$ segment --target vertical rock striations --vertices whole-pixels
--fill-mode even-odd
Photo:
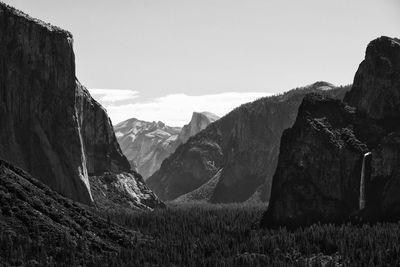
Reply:
[[[400,116],[400,42],[396,39],[381,37],[371,42],[368,46],[365,58],[355,75],[353,88],[346,94],[345,101],[352,107],[338,101],[311,95],[304,99],[294,126],[284,132],[282,139],[278,167],[273,179],[272,192],[269,207],[262,220],[262,224],[268,227],[305,225],[320,221],[325,222],[345,221],[353,216],[363,220],[396,220],[400,218],[400,174],[397,170],[400,166],[400,145],[398,120]]]
[[[2,129],[0,133],[0,157],[10,161],[23,168],[60,193],[75,200],[88,204],[92,201],[90,191],[81,137],[78,125],[78,118],[75,104],[77,91],[75,79],[75,71],[74,54],[72,48],[72,34],[29,17],[21,12],[0,3],[0,122]]]
[[[119,147],[110,121],[105,110],[93,99],[85,88],[76,80],[72,35],[65,31],[30,17],[0,2],[0,124],[2,128],[0,132],[0,156],[27,171],[58,192],[74,200],[91,205],[93,201],[90,183],[98,185],[98,181],[88,177],[100,177],[106,174],[122,179],[122,183],[109,183],[108,187],[117,186],[113,192],[140,204],[151,203],[152,207],[160,203],[155,195],[147,189],[144,183],[136,173],[131,172],[129,164]],[[106,198],[112,197],[104,191],[101,197]],[[146,199],[141,199],[142,192],[146,192]],[[100,188],[96,185],[93,190]],[[124,184],[123,189],[119,184]],[[94,192],[97,197],[98,192]]]

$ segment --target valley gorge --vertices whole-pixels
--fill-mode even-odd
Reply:
[[[317,82],[306,87],[294,89],[280,95],[262,98],[251,103],[244,104],[210,125],[204,130],[190,138],[186,143],[179,146],[162,164],[160,169],[147,180],[149,187],[163,200],[174,200],[178,202],[197,202],[220,203],[243,202],[256,203],[267,202],[269,198],[270,187],[278,158],[279,144],[282,131],[292,125],[296,117],[298,107],[306,93],[317,92],[341,99],[350,87],[336,87],[326,82]]]
[[[106,2],[31,0],[14,1],[17,6],[39,17],[73,29],[75,40],[70,32],[26,14],[0,1],[0,266],[188,266],[244,267],[253,266],[400,266],[400,39],[383,36],[370,41],[363,55],[366,40],[384,34],[391,34],[390,23],[400,18],[384,12],[382,1],[352,3],[302,3],[289,14],[288,7],[278,1],[265,3],[203,2],[138,1]],[[317,78],[344,84],[354,78],[351,85],[337,86],[325,81],[312,82]],[[273,95],[266,92],[278,92],[297,84],[309,84]],[[221,118],[207,111],[190,113],[194,110],[211,110],[225,115]],[[187,125],[180,127],[167,126],[168,122],[182,122]],[[228,112],[228,108],[256,98]]]

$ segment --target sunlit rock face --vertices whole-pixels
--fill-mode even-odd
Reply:
[[[200,132],[200,131],[204,129],[210,124],[215,121],[219,119],[219,117],[212,113],[208,112],[193,112],[192,117],[189,123],[189,124],[183,126],[183,127],[177,138],[176,146],[187,142],[189,138]]]
[[[210,125],[204,130],[190,138],[186,143],[179,146],[174,153],[165,160],[158,171],[147,180],[148,185],[162,200],[195,201],[218,203],[243,202],[249,200],[253,202],[268,201],[271,182],[278,158],[280,139],[283,130],[291,126],[296,118],[298,108],[305,94],[312,92],[319,92],[341,98],[342,99],[348,87],[336,88],[327,82],[318,82],[303,88],[298,88],[281,95],[259,99],[252,103],[244,104]]]
[[[90,186],[91,184],[93,198],[96,204],[107,210],[112,209],[134,209],[151,210],[160,207],[164,207],[164,205],[146,185],[142,177],[138,173],[131,171],[132,172],[112,173],[105,173],[100,176],[90,176]]]
[[[129,163],[121,151],[115,136],[111,122],[105,110],[92,98],[88,92],[76,79],[72,37],[70,33],[30,17],[0,2],[0,122],[2,129],[0,133],[0,157],[7,160],[29,172],[56,191],[67,197],[85,204],[93,204],[92,192],[88,176],[101,176],[105,173],[112,173],[136,179],[130,173]],[[140,189],[157,203],[158,199],[152,194],[147,194],[149,190],[144,184],[137,187],[136,194],[140,197],[145,195],[139,193]],[[138,203],[146,203],[151,201],[142,201],[139,198]]]
[[[170,127],[161,122],[149,122],[143,121],[133,118],[120,123],[114,127],[118,141],[124,154],[128,159],[132,168],[138,171],[146,179],[159,169],[164,159],[174,152],[178,145],[186,142],[189,138],[207,127],[209,124],[218,119],[217,115],[207,112],[194,112],[190,122],[182,128],[178,127]]]
[[[120,123],[114,127],[118,141],[124,154],[128,159],[132,168],[138,171],[143,177],[147,178],[159,168],[162,162],[169,154],[173,152],[174,146],[181,128],[168,126],[161,122],[148,122],[139,120],[133,118]]]
[[[364,221],[389,220],[396,220],[400,218],[400,175],[398,170],[400,166],[399,129],[398,119],[400,115],[398,99],[400,92],[400,44],[397,39],[382,37],[371,42],[368,46],[365,59],[361,64],[355,76],[353,88],[345,97],[345,103],[313,95],[306,97],[301,106],[296,122],[292,128],[285,131],[282,138],[278,167],[273,179],[271,198],[268,209],[263,218],[262,225],[270,227],[306,225],[320,221],[325,222],[340,222],[352,219]]]
[[[122,152],[115,136],[112,124],[104,108],[92,98],[86,88],[81,85],[77,82],[76,106],[78,117],[78,121],[82,137],[86,159],[87,172],[89,176],[101,174],[105,172],[113,172],[130,171],[130,166],[126,158]]]

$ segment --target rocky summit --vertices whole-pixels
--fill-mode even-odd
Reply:
[[[92,192],[89,176],[100,176],[107,172],[118,174],[131,171],[126,157],[122,154],[114,133],[111,122],[106,112],[91,96],[75,77],[75,65],[72,35],[68,32],[33,18],[0,2],[0,123],[2,127],[0,134],[0,157],[25,170],[56,191],[69,198],[87,204],[93,204]]]
[[[182,128],[178,127],[170,127],[161,122],[147,122],[134,118],[121,122],[114,127],[117,139],[125,156],[128,158],[132,168],[142,175],[146,179],[159,169],[163,160],[173,153],[180,144],[184,143],[191,137],[207,127],[209,124],[218,119],[218,116],[208,112],[194,112],[190,122]]]
[[[348,87],[335,88],[332,84],[324,82],[317,82],[305,87],[295,89],[281,95],[263,98],[251,103],[245,104],[237,108],[222,118],[212,123],[204,130],[190,138],[187,142],[179,146],[173,154],[163,161],[160,169],[147,180],[148,185],[162,200],[191,201],[200,202],[223,203],[251,201],[268,201],[271,182],[278,158],[280,139],[283,130],[291,126],[295,120],[298,108],[304,96],[310,92],[318,92],[342,99]]]
[[[366,55],[355,76],[353,86],[344,99],[345,103],[316,95],[308,95],[302,103],[294,126],[283,133],[278,165],[273,181],[271,197],[268,209],[263,218],[262,225],[270,227],[286,226],[293,227],[319,222],[343,222],[351,219],[360,221],[395,220],[400,219],[400,186],[399,159],[400,151],[398,119],[400,115],[398,99],[400,92],[400,44],[398,39],[382,37],[371,42],[366,51]]]

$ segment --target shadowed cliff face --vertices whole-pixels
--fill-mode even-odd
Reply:
[[[204,130],[191,138],[184,144],[178,147],[176,151],[164,161],[160,169],[147,180],[148,184],[162,200],[171,200],[183,196],[176,201],[206,201],[216,203],[244,202],[257,193],[256,201],[265,201],[269,199],[269,189],[277,161],[279,149],[279,141],[283,130],[291,126],[295,119],[298,107],[304,95],[308,92],[318,91],[334,96],[342,97],[348,88],[340,88],[332,90],[333,86],[324,82],[319,82],[304,88],[296,89],[282,95],[264,98],[241,106],[217,121],[211,124]],[[220,172],[216,180],[216,172]],[[198,199],[204,195],[206,199]],[[214,177],[213,181],[209,182]]]
[[[345,100],[348,104],[357,108],[361,111],[367,113],[371,118],[378,119],[400,119],[400,40],[387,37],[381,37],[374,40],[368,45],[364,61],[360,65],[354,79],[352,90],[346,95]]]
[[[75,80],[75,68],[71,34],[62,30],[34,20],[19,12],[0,3],[0,121],[2,128],[0,135],[0,157],[9,160],[32,174],[51,187],[64,195],[73,199],[88,204],[92,202],[91,198],[80,132],[78,127],[77,112],[75,108],[75,96],[77,92]]]
[[[353,88],[344,98],[352,107],[340,102],[314,95],[307,96],[300,107],[298,116],[293,127],[285,131],[282,137],[278,167],[273,179],[272,192],[269,206],[261,224],[270,227],[307,225],[318,221],[327,222],[339,222],[348,220],[352,217],[364,220],[374,221],[383,219],[394,220],[400,218],[400,185],[400,176],[397,170],[400,166],[399,155],[400,140],[398,136],[399,130],[398,122],[399,114],[400,73],[398,68],[400,60],[400,44],[397,40],[386,37],[381,37],[371,42],[368,46],[365,59],[361,64],[355,76]],[[360,210],[360,186],[363,158],[366,152],[371,152],[365,167],[365,207]]]
[[[316,221],[327,222],[341,222],[346,220],[350,214],[358,210],[359,205],[360,179],[363,156],[368,150],[368,146],[374,146],[386,132],[371,119],[358,113],[355,108],[346,105],[339,101],[312,94],[306,96],[299,110],[299,114],[293,127],[283,132],[278,166],[273,179],[270,203],[268,210],[263,219],[263,224],[273,227],[284,225],[289,227],[298,225],[309,224]]]
[[[129,163],[122,153],[115,137],[111,122],[105,110],[92,98],[88,92],[75,78],[75,67],[71,33],[32,18],[0,2],[0,123],[2,127],[0,134],[0,156],[27,171],[61,194],[84,204],[93,204],[91,192],[99,187],[91,190],[89,176],[101,177],[105,173],[122,174],[116,177],[131,177],[125,180],[124,188],[135,191],[139,197],[144,194],[139,190],[149,191],[144,184],[133,188],[135,184],[126,181],[137,178],[130,171]],[[126,196],[126,190],[118,190],[123,187],[115,187],[112,193]],[[160,201],[152,194],[148,195],[156,204]],[[112,197],[103,192],[103,196]]]

